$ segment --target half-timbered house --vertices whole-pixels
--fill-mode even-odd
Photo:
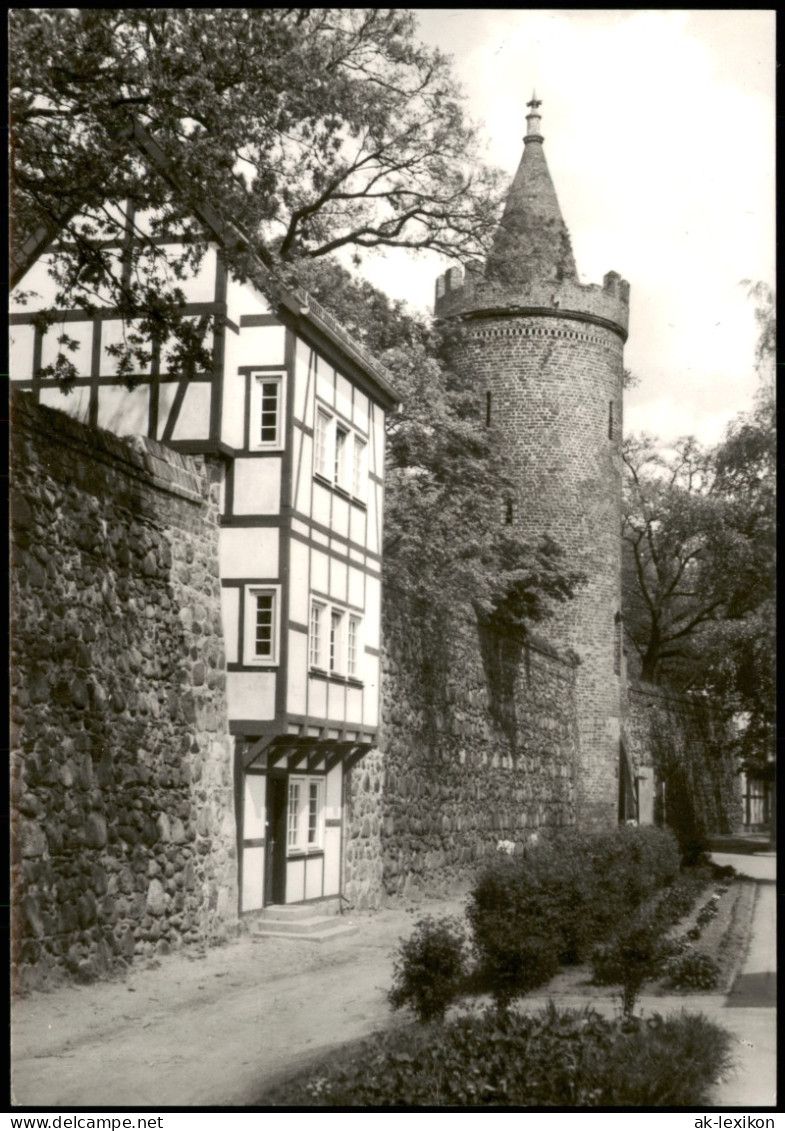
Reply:
[[[165,354],[156,349],[130,391],[117,375],[112,348],[125,332],[116,308],[64,310],[46,331],[34,315],[52,304],[55,288],[47,269],[54,232],[38,233],[22,248],[15,279],[38,297],[24,305],[11,299],[11,374],[13,381],[37,400],[122,435],[142,433],[188,453],[209,455],[221,469],[220,565],[229,721],[235,742],[240,908],[242,912],[339,895],[342,881],[344,781],[348,769],[376,744],[379,724],[382,520],[385,416],[397,400],[388,373],[302,289],[282,290],[272,306],[254,283],[239,283],[224,264],[221,250],[228,233],[205,204],[198,215],[213,241],[197,275],[182,284],[190,317],[215,316],[211,368],[185,378],[167,372]],[[56,380],[42,376],[59,349],[57,339],[64,329],[77,347],[70,355],[78,375],[67,395]],[[135,139],[154,168],[161,163],[153,141],[142,133]]]

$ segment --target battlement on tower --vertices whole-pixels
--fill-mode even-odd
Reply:
[[[485,278],[482,265],[472,261],[464,268],[452,267],[437,278],[435,296],[435,317],[439,319],[488,316],[494,313],[552,313],[567,317],[573,314],[582,319],[588,318],[612,323],[626,341],[628,329],[630,284],[613,270],[604,276],[602,284],[581,284],[573,280],[551,281],[534,281],[511,285]]]

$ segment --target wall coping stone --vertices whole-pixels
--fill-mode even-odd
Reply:
[[[156,440],[138,435],[121,438],[110,432],[76,420],[61,410],[36,403],[30,393],[11,388],[12,424],[49,437],[53,441],[64,447],[82,447],[89,437],[92,458],[107,465],[123,464],[126,472],[137,478],[152,483],[162,491],[197,504],[202,503],[202,480],[190,457],[171,448]]]

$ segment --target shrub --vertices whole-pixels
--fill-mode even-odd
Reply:
[[[441,1020],[449,1006],[458,995],[465,975],[466,957],[465,935],[460,921],[448,918],[437,920],[429,916],[417,923],[410,938],[401,943],[394,964],[394,984],[387,997],[394,1010],[408,1005],[420,1021]]]
[[[597,944],[591,954],[592,980],[595,985],[620,985],[623,977],[622,966],[616,941]]]
[[[539,860],[525,869],[508,857],[501,857],[490,865],[481,876],[470,896],[467,913],[471,925],[481,984],[492,993],[499,1009],[505,1009],[514,998],[548,981],[556,971],[563,942],[557,903],[546,890]]]
[[[668,831],[651,828],[640,829],[623,827],[611,833],[591,834],[572,829],[550,835],[528,853],[525,859],[500,858],[492,862],[480,877],[470,897],[468,909],[481,975],[502,1009],[517,995],[548,981],[559,963],[574,963],[586,957],[593,945],[611,937],[620,919],[630,919],[638,906],[678,874],[679,860],[675,839]]]
[[[628,1019],[632,1017],[634,1006],[641,988],[646,981],[656,976],[662,964],[662,925],[654,918],[649,917],[639,920],[620,935],[616,943],[616,947],[621,975],[622,997],[622,1008],[624,1017]]]
[[[491,1011],[461,1016],[438,1028],[409,1028],[377,1037],[282,1085],[263,1099],[286,1106],[381,1107],[621,1107],[702,1106],[706,1101],[710,1084],[729,1066],[730,1034],[701,1016],[657,1017],[625,1026],[590,1009],[560,1011],[552,1005],[537,1015],[509,1014],[501,1018]]]
[[[697,917],[697,923],[702,927],[707,925],[711,920],[717,916],[719,909],[719,897],[715,895],[699,910]]]
[[[608,1061],[599,1103],[606,1106],[659,1108],[666,1107],[699,1107],[707,1102],[711,1085],[730,1068],[732,1039],[729,1033],[700,1014],[683,1013],[663,1019],[657,1014],[626,1028],[624,1036],[617,1039]]]
[[[697,990],[710,990],[715,988],[719,980],[720,974],[720,968],[717,962],[709,955],[688,951],[670,959],[666,964],[666,978],[668,986],[676,989]]]
[[[701,869],[694,870],[690,869],[679,874],[673,883],[658,894],[654,905],[656,914],[669,926],[674,924],[690,912],[696,900],[710,879],[710,873]]]
[[[641,988],[645,982],[657,976],[663,968],[667,948],[663,934],[663,923],[655,916],[649,914],[638,917],[611,942],[597,946],[592,954],[593,981],[599,985],[618,984],[622,987],[622,1006],[624,1018],[630,1019]]]

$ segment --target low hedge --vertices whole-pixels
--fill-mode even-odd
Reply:
[[[263,1098],[266,1106],[316,1107],[569,1107],[573,1108],[678,1106],[697,1109],[708,1101],[711,1084],[729,1067],[731,1039],[727,1032],[700,1015],[683,1014],[665,1019],[657,1015],[631,1024],[605,1018],[592,1009],[560,1011],[552,1005],[536,1015],[485,1013],[464,1015],[446,1024],[407,1028],[376,1037],[291,1080]]]
[[[621,919],[612,937],[594,946],[591,955],[593,982],[598,985],[627,984],[630,988],[661,975],[668,960],[675,957],[676,941],[668,938],[667,933],[692,907],[697,897],[711,878],[711,871],[705,867],[682,872],[671,885],[660,891],[644,905],[638,908],[629,918]]]
[[[484,870],[471,893],[467,907],[481,979],[503,1009],[516,996],[548,981],[560,964],[575,963],[587,958],[593,946],[614,936],[620,922],[630,921],[638,907],[678,876],[679,856],[675,838],[667,829],[623,827],[608,833],[593,834],[570,830],[549,837],[529,851],[525,858],[498,857]]]

